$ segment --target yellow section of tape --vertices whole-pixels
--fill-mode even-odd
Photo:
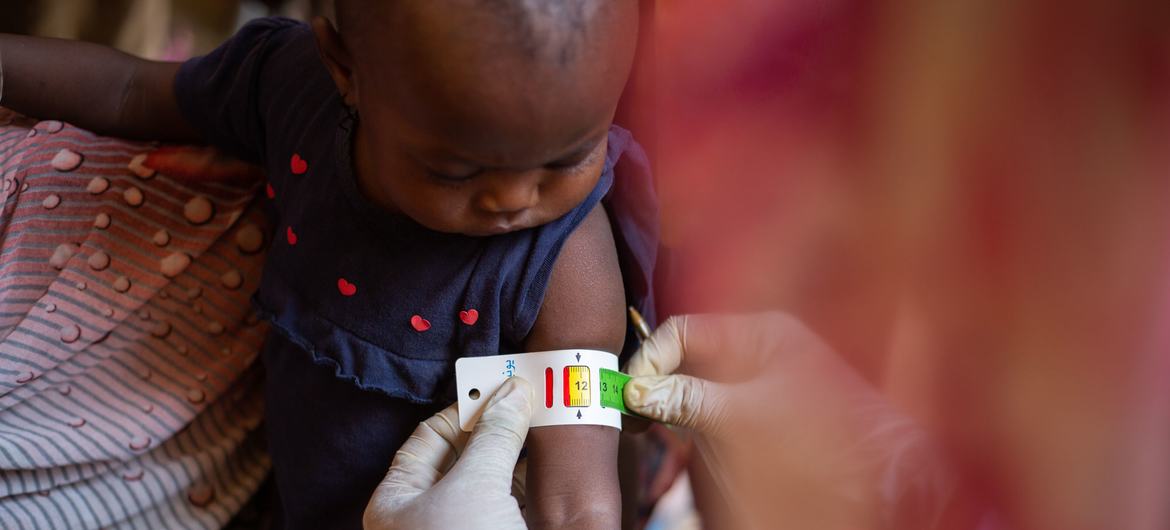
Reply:
[[[589,407],[591,401],[590,382],[590,370],[589,366],[571,365],[564,368],[565,395],[565,406],[570,407]]]

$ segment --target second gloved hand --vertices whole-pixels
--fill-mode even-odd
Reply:
[[[459,429],[457,406],[452,405],[421,424],[396,454],[391,468],[372,496],[363,517],[363,526],[368,529],[521,529],[526,528],[517,500],[512,494],[514,468],[528,431],[531,415],[532,387],[521,378],[510,378],[492,396],[470,436]]]

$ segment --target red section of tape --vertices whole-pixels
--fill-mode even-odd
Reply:
[[[570,367],[566,366],[563,371],[563,398],[565,407],[571,407],[570,392],[570,377],[569,368]]]
[[[545,402],[546,408],[552,408],[553,404],[553,371],[551,367],[547,367],[545,371]]]

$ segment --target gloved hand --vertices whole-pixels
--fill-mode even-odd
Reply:
[[[625,388],[626,407],[648,418],[694,429],[699,435],[695,442],[728,506],[736,527],[849,528],[937,528],[954,483],[922,430],[901,414],[801,322],[780,313],[683,316],[667,320],[630,360],[626,371],[634,377]]]
[[[459,428],[457,407],[452,405],[422,423],[398,451],[387,474],[375,491],[364,513],[363,524],[366,529],[521,529],[526,528],[517,499],[511,495],[514,468],[528,431],[531,416],[532,387],[521,378],[514,377],[506,381],[490,399],[470,436]]]

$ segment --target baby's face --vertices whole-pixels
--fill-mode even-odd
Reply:
[[[479,4],[454,1],[367,4],[366,19],[354,17],[344,38],[338,37],[326,23],[315,27],[327,64],[347,103],[357,108],[359,119],[353,156],[363,194],[388,210],[400,212],[432,230],[478,236],[504,233],[541,225],[561,217],[583,201],[596,185],[605,163],[607,133],[632,60],[636,21],[636,3],[601,0],[578,6],[592,15],[580,18],[581,28],[533,18],[531,38]]]
[[[472,92],[458,107],[423,95],[405,110],[396,98],[362,98],[357,145],[359,183],[367,196],[389,210],[399,211],[432,230],[476,236],[493,235],[542,225],[563,216],[586,198],[597,183],[604,166],[613,102],[601,101],[576,102],[578,108],[535,113],[515,113],[501,106],[498,100]],[[593,112],[580,113],[579,105],[592,108]],[[556,99],[551,92],[539,96]]]

